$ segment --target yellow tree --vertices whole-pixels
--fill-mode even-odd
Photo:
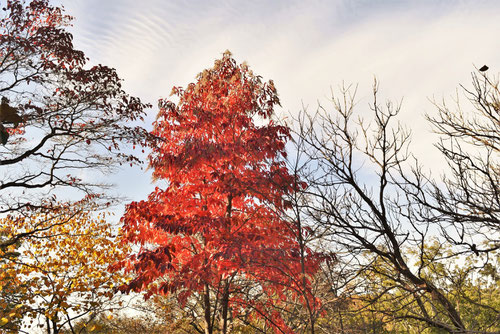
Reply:
[[[9,331],[16,332],[20,326],[20,320],[23,310],[21,309],[23,305],[20,301],[25,293],[25,289],[22,283],[17,279],[16,270],[10,267],[11,261],[15,260],[19,255],[17,248],[19,247],[19,243],[14,243],[4,248],[0,247],[0,331]],[[2,226],[0,229],[0,243],[7,239],[11,233],[11,229],[2,222]]]
[[[90,204],[86,203],[79,208],[71,205],[56,213],[52,211],[46,213],[38,212],[30,216],[7,217],[0,221],[0,231],[22,231],[39,230],[35,237],[27,237],[17,249],[18,255],[10,257],[4,256],[1,271],[3,276],[8,275],[11,288],[18,287],[19,299],[15,302],[3,300],[0,302],[9,306],[9,314],[2,315],[0,321],[5,328],[16,319],[21,311],[29,320],[29,326],[33,326],[34,320],[38,319],[38,326],[45,327],[48,333],[59,333],[64,327],[72,331],[72,323],[77,319],[86,317],[90,320],[101,312],[115,309],[121,305],[114,295],[114,287],[127,282],[127,277],[120,272],[107,270],[114,261],[124,260],[128,253],[128,248],[120,239],[120,232],[106,221],[106,214],[92,215],[88,208]],[[0,279],[0,288],[7,286],[7,280]]]

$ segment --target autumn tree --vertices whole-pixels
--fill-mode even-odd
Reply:
[[[15,231],[30,230],[33,223],[44,229],[33,238],[27,238],[18,249],[19,254],[14,258],[3,262],[0,273],[10,275],[11,285],[18,286],[14,291],[18,296],[9,320],[20,314],[25,317],[25,324],[38,320],[40,326],[45,327],[47,333],[57,334],[65,327],[73,332],[72,324],[78,319],[88,316],[96,317],[102,312],[119,308],[120,301],[114,299],[114,288],[127,282],[128,277],[121,272],[109,272],[108,267],[114,262],[125,258],[128,254],[128,244],[121,242],[119,231],[107,222],[104,213],[95,218],[88,210],[92,207],[89,203],[79,203],[81,210],[75,211],[75,203],[69,203],[66,210],[62,209],[56,214],[53,210],[45,214],[37,212],[31,217],[8,217],[0,220],[0,228]]]
[[[318,327],[326,333],[336,332],[343,333],[426,333],[443,333],[451,331],[444,329],[438,329],[421,320],[421,311],[417,296],[407,285],[395,284],[393,268],[379,257],[352,280],[357,288],[339,309],[331,308],[318,321]],[[499,298],[500,290],[498,264],[499,258],[497,252],[489,252],[490,264],[482,268],[478,268],[478,263],[484,262],[486,254],[480,254],[480,260],[473,252],[464,257],[453,256],[453,247],[434,239],[429,241],[424,252],[419,249],[406,249],[405,252],[412,267],[422,268],[423,275],[445,293],[448,299],[456,306],[465,325],[469,330],[464,333],[496,333],[500,329],[498,319]],[[423,298],[426,311],[430,314],[439,310],[431,300]],[[447,261],[440,261],[441,257],[447,257]]]
[[[146,133],[142,128],[133,126],[133,121],[141,119],[146,106],[137,98],[128,95],[121,87],[121,81],[113,68],[101,65],[87,66],[87,59],[83,52],[75,49],[72,42],[72,36],[66,29],[72,18],[64,14],[62,8],[52,6],[45,0],[35,0],[27,2],[19,0],[8,0],[3,5],[0,21],[0,93],[2,100],[0,111],[0,129],[2,142],[0,146],[0,214],[13,214],[22,215],[34,209],[57,209],[57,201],[53,196],[62,194],[61,190],[79,197],[102,192],[104,184],[94,180],[95,173],[108,172],[119,163],[134,163],[139,161],[132,155],[124,153],[122,144],[142,142]],[[2,240],[0,247],[5,248],[22,238],[38,233],[36,226],[32,231],[12,234],[12,240]],[[82,169],[91,177],[83,177]]]
[[[175,294],[182,306],[191,298],[197,299],[202,306],[205,333],[213,333],[216,329],[225,334],[231,330],[231,319],[250,307],[278,332],[289,332],[276,310],[268,312],[268,307],[274,299],[286,298],[287,287],[295,287],[303,278],[306,283],[319,264],[308,249],[310,256],[302,271],[297,243],[281,212],[290,206],[284,199],[285,194],[294,191],[294,178],[290,176],[282,159],[289,129],[272,121],[273,109],[279,102],[272,81],[264,82],[244,65],[237,65],[227,51],[221,59],[216,61],[214,67],[199,74],[196,82],[188,85],[186,89],[174,87],[172,92],[180,100],[176,103],[161,99],[159,113],[152,134],[159,139],[152,147],[150,162],[154,178],[165,183],[164,187],[158,187],[146,200],[129,204],[123,219],[127,241],[141,246],[138,254],[124,265],[137,274],[136,278],[127,286],[127,290],[146,291],[150,294]],[[256,302],[252,296],[263,293],[269,298]],[[304,302],[312,298],[309,294],[295,296]]]
[[[16,270],[12,270],[12,261],[15,261],[20,255],[19,251],[20,243],[17,243],[0,250],[0,331],[5,332],[17,332],[20,328],[22,315],[26,307],[22,302],[26,291],[24,283],[19,281]],[[2,226],[0,229],[0,241],[7,240],[10,238],[10,226]]]

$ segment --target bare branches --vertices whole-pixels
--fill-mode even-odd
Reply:
[[[441,138],[437,146],[447,160],[450,171],[448,175],[444,176],[441,183],[434,182],[430,194],[435,201],[420,200],[433,210],[432,219],[441,221],[444,234],[451,243],[464,246],[475,254],[500,249],[499,235],[500,229],[500,92],[498,88],[498,78],[490,78],[484,73],[478,74],[472,73],[472,88],[461,87],[468,101],[467,107],[463,107],[457,96],[455,109],[450,109],[445,102],[435,104],[438,111],[438,116],[428,118]],[[469,236],[480,235],[480,241]]]
[[[453,284],[453,277],[451,273],[441,275],[441,266],[448,262],[456,260],[461,253],[448,247],[436,248],[435,241],[441,226],[430,214],[436,207],[426,203],[434,203],[428,192],[429,179],[422,173],[418,164],[413,170],[408,167],[410,132],[394,121],[401,109],[401,103],[386,102],[384,106],[377,100],[378,84],[375,80],[373,88],[373,102],[369,107],[373,115],[373,122],[368,122],[361,118],[354,119],[356,87],[342,87],[339,96],[332,97],[333,113],[320,106],[317,112],[311,115],[305,112],[299,113],[294,139],[302,164],[299,169],[301,176],[309,185],[302,195],[308,199],[300,209],[323,230],[323,243],[327,240],[333,249],[344,249],[347,254],[344,258],[358,258],[355,265],[358,284],[352,298],[359,298],[361,304],[373,311],[372,305],[376,307],[381,320],[390,315],[391,321],[415,321],[451,332],[460,333],[474,330],[487,332],[488,327],[484,323],[473,325],[460,314],[456,302],[462,298],[461,291],[450,292],[447,287]],[[497,309],[491,309],[487,313],[499,314]],[[482,304],[475,296],[473,302]]]

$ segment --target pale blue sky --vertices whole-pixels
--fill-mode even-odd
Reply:
[[[168,96],[173,85],[185,86],[203,69],[211,66],[224,50],[229,49],[238,62],[247,61],[255,72],[267,79],[273,79],[280,95],[283,109],[295,112],[304,104],[315,110],[318,101],[326,106],[331,87],[336,88],[342,81],[359,83],[359,109],[366,110],[374,75],[380,80],[381,96],[397,100],[404,98],[401,121],[413,130],[414,153],[431,166],[439,154],[431,147],[433,139],[422,114],[434,112],[429,100],[433,95],[439,98],[453,95],[459,83],[468,84],[473,66],[489,65],[493,73],[500,73],[500,1],[254,1],[72,0],[63,2],[68,14],[75,16],[73,31],[76,46],[84,51],[93,63],[101,63],[117,68],[128,92],[156,105],[157,98]],[[144,198],[151,189],[149,176],[143,172],[129,169],[118,174],[113,180],[118,186],[118,192],[136,200]],[[156,106],[149,112],[148,123],[153,120],[156,113]]]

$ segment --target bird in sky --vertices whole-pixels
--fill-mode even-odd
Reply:
[[[484,72],[488,70],[490,68],[486,65],[483,65],[479,70],[480,72]]]

